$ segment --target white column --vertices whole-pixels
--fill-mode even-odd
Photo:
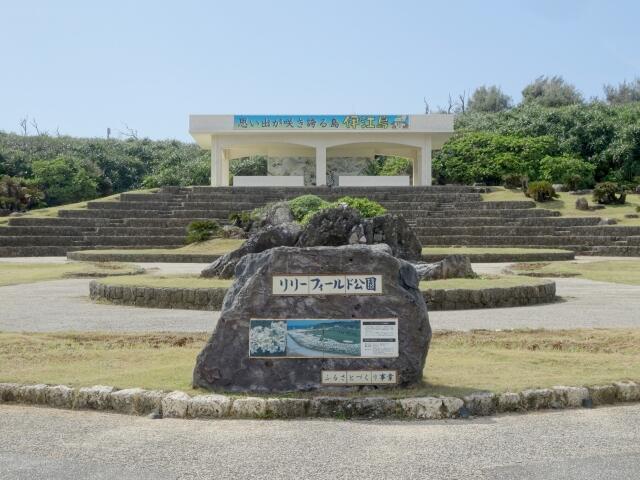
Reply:
[[[222,174],[222,149],[220,148],[220,144],[216,137],[212,135],[211,138],[211,186],[221,186]]]
[[[229,186],[229,172],[230,152],[226,149],[221,149],[220,161],[221,167],[221,177],[220,186]]]
[[[424,144],[420,150],[419,162],[420,164],[419,172],[420,178],[418,185],[425,185],[429,186],[432,185],[432,160],[431,153],[432,147],[431,136],[426,136]]]
[[[413,177],[412,186],[419,186],[421,181],[421,173],[422,169],[421,166],[422,158],[421,156],[422,148],[417,148],[414,155],[413,160]]]
[[[316,186],[326,185],[326,147],[324,145],[315,147],[316,176]]]

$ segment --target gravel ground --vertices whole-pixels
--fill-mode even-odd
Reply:
[[[493,479],[582,479],[586,478],[637,479],[640,468],[640,405],[463,420],[409,422],[393,421],[348,421],[316,420],[282,421],[220,420],[216,421],[158,420],[105,413],[68,411],[33,407],[0,405],[0,467],[2,479],[67,479],[71,478],[156,480],[161,479],[235,478],[242,479],[443,479],[462,478]]]

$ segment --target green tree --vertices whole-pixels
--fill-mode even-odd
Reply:
[[[603,89],[605,94],[606,101],[610,104],[622,104],[634,102],[640,102],[640,78],[635,78],[634,81],[627,83],[626,80],[620,83],[616,86],[609,84],[604,85]]]
[[[575,86],[568,83],[560,76],[546,77],[548,76],[540,76],[522,90],[523,102],[525,104],[535,103],[547,107],[557,107],[583,103],[582,96]]]
[[[571,189],[590,187],[594,185],[594,181],[595,165],[574,157],[566,155],[560,156],[545,156],[540,163],[540,179],[553,183],[561,183]]]
[[[483,85],[475,90],[469,100],[468,107],[468,111],[473,112],[498,112],[511,108],[512,103],[512,99],[507,95],[497,86],[493,85],[488,87]]]
[[[548,155],[555,155],[557,151],[557,144],[551,136],[523,137],[485,132],[466,132],[457,134],[447,142],[434,158],[434,175],[439,183],[446,183],[469,184],[475,182],[481,182],[491,185],[497,185],[502,183],[504,177],[509,174],[518,174],[535,180],[538,176],[539,166],[541,159]]]
[[[78,159],[64,156],[60,156],[52,160],[41,160],[33,162],[34,182],[45,192],[46,204],[51,205],[56,205],[94,198],[98,195],[98,184],[99,178],[94,170]]]

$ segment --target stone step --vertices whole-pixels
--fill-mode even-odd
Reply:
[[[553,226],[559,227],[570,226],[586,226],[597,225],[601,219],[594,217],[534,217],[518,218],[488,217],[442,217],[438,218],[430,217],[429,218],[421,217],[416,219],[416,223],[417,227],[453,227],[476,226]]]
[[[573,236],[621,236],[640,235],[640,227],[624,226],[617,227],[611,226],[577,226],[570,229],[565,229],[559,230],[552,226],[474,226],[464,227],[460,226],[452,227],[420,227],[416,226],[415,230],[416,234],[423,236],[453,236],[462,235],[485,236],[499,236],[503,235],[508,236],[547,236],[547,235],[564,237]]]
[[[30,245],[25,245],[25,238],[21,236],[0,236],[0,246],[6,247],[11,246],[88,246],[100,244],[105,245],[116,245],[127,246],[134,245],[157,246],[183,246],[185,242],[185,235],[173,236],[108,236],[86,235],[84,236],[32,236],[28,238]]]
[[[53,256],[66,256],[67,252],[75,249],[65,246],[20,246],[6,247],[0,246],[0,257],[30,257]]]
[[[418,238],[423,245],[434,246],[448,246],[452,245],[471,246],[525,246],[542,247],[544,246],[568,248],[569,245],[588,246],[601,246],[612,245],[620,238],[605,236],[568,236],[564,237],[556,236],[476,236],[472,235],[428,236],[419,235]],[[640,245],[640,237],[627,237],[628,246]]]
[[[363,195],[365,196],[378,193],[408,193],[412,194],[433,193],[480,193],[488,190],[482,187],[450,185],[435,185],[433,186],[405,186],[391,187],[387,186],[373,187],[328,187],[324,186],[312,187],[235,187],[231,186],[227,187],[195,186],[190,187],[186,190],[180,190],[180,193],[193,193],[197,194],[216,193],[276,194],[295,195],[313,194],[320,196],[328,194],[345,195]],[[159,191],[162,193],[173,192],[168,188],[164,187]]]

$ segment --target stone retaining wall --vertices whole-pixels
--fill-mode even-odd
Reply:
[[[24,385],[12,383],[0,383],[0,403],[16,403],[42,405],[59,408],[101,410],[133,415],[148,415],[154,418],[287,418],[313,417],[344,418],[394,418],[417,419],[467,418],[475,416],[487,416],[499,413],[536,411],[548,409],[585,408],[624,402],[640,402],[640,385],[629,381],[589,387],[558,386],[544,389],[536,389],[498,394],[486,392],[475,392],[463,397],[420,397],[397,399],[382,397],[367,397],[353,398],[334,396],[321,396],[310,398],[233,397],[219,394],[211,394],[192,397],[181,391],[166,392],[132,388],[120,390],[111,386],[100,386],[73,388],[63,385]]]
[[[143,253],[131,252],[126,253],[94,252],[76,251],[67,253],[67,259],[71,260],[97,262],[127,262],[150,263],[160,262],[169,263],[211,263],[221,256],[213,254],[190,253],[186,254],[157,253]]]
[[[571,251],[563,252],[532,252],[509,254],[497,252],[493,253],[461,253],[465,256],[468,257],[472,263],[497,263],[520,262],[555,261],[575,260],[575,252]],[[446,257],[456,253],[454,248],[448,254],[422,254],[422,261],[430,263],[438,262]]]
[[[155,308],[187,309],[219,311],[227,288],[166,288],[120,285],[108,285],[95,280],[90,283],[90,299],[101,300],[116,304]],[[555,301],[556,286],[554,281],[544,280],[537,284],[500,288],[490,288],[477,290],[467,289],[429,290],[423,292],[430,311],[525,306]]]
[[[141,253],[133,252],[121,253],[81,251],[67,252],[68,260],[99,262],[129,262],[152,263],[156,262],[177,263],[211,263],[221,256],[220,255],[195,253],[176,254],[168,253]],[[562,261],[575,259],[575,252],[567,251],[565,252],[531,252],[514,254],[494,253],[472,254],[464,253],[472,263],[496,263],[519,262],[550,261]],[[447,256],[455,253],[455,249],[447,254],[422,254],[422,261],[431,263],[440,261]]]

